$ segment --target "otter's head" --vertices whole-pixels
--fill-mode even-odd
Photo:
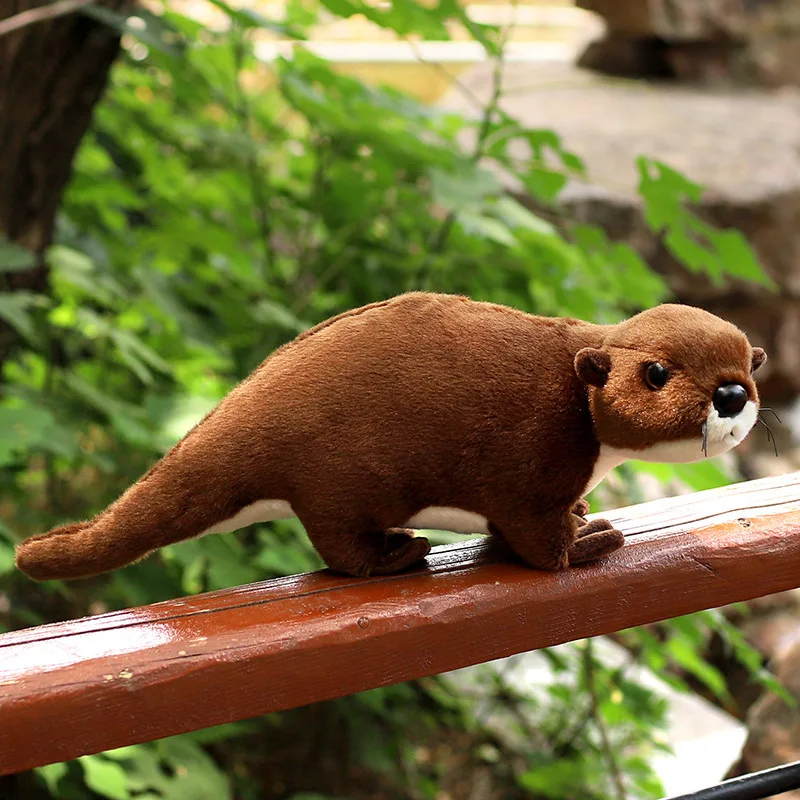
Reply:
[[[740,444],[756,423],[759,399],[752,373],[767,360],[763,349],[751,347],[745,335],[733,325],[705,311],[693,307],[667,304],[645,311],[611,328],[600,349],[586,348],[576,354],[575,371],[588,388],[596,436],[601,444],[621,452],[625,457],[662,462],[687,462],[717,456]]]

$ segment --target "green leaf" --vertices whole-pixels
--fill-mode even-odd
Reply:
[[[11,573],[15,569],[14,548],[10,544],[0,540],[0,576]]]
[[[0,407],[0,465],[12,463],[15,455],[23,454],[30,449],[37,448],[50,449],[51,438],[58,430],[58,426],[52,413],[44,409],[35,407],[15,408],[7,407]]]
[[[280,327],[294,334],[298,334],[304,331],[310,327],[309,323],[300,319],[286,307],[266,299],[262,299],[251,310],[252,317],[255,321]]]
[[[518,241],[508,227],[501,222],[490,217],[464,210],[459,213],[457,218],[464,231],[475,236],[493,241],[508,247],[514,248],[518,246]]]
[[[189,594],[196,594],[203,591],[205,587],[205,578],[208,566],[208,558],[206,554],[200,553],[193,559],[187,563],[183,570],[181,580],[181,586],[184,593]]]
[[[223,0],[207,0],[213,5],[221,10],[236,24],[245,29],[261,28],[278,34],[283,37],[301,40],[306,38],[302,29],[285,22],[279,22],[275,20],[270,20],[252,8],[235,8]]]
[[[641,181],[645,187],[672,197],[679,197],[693,203],[697,203],[702,199],[703,187],[699,184],[695,183],[657,159],[650,159],[641,156],[636,159]]]
[[[214,339],[208,327],[188,305],[180,295],[180,287],[166,276],[160,273],[155,266],[146,269],[138,266],[132,269],[131,273],[137,280],[149,299],[156,305],[163,315],[174,323],[185,337],[205,346],[217,348],[218,344]]]
[[[567,182],[567,178],[563,173],[549,169],[534,167],[522,177],[523,182],[534,198],[536,198],[546,203],[551,203],[555,201]]]
[[[493,211],[509,228],[522,228],[537,234],[550,237],[558,236],[556,229],[549,223],[526,208],[517,200],[511,197],[505,196],[499,199],[493,207]]]
[[[322,0],[322,5],[333,14],[339,17],[347,18],[361,12],[362,3],[353,2],[350,0]]]
[[[586,176],[586,167],[584,162],[578,155],[565,151],[561,150],[559,151],[562,162],[567,169],[581,176]]]
[[[0,317],[30,342],[35,342],[37,338],[35,322],[31,314],[31,309],[45,307],[49,304],[47,298],[41,295],[24,291],[0,293]]]
[[[156,748],[162,758],[169,766],[174,776],[169,783],[169,793],[174,796],[194,800],[231,800],[232,794],[229,778],[201,748],[187,737],[172,737],[156,742]]]
[[[762,668],[755,672],[755,676],[759,683],[768,691],[773,693],[781,699],[789,708],[796,709],[800,708],[800,703],[794,693],[788,688],[772,673],[768,670]]]
[[[431,191],[434,202],[449,210],[475,209],[480,207],[487,196],[496,196],[502,190],[495,175],[486,170],[474,169],[470,166],[456,171],[446,171],[437,167],[432,168],[429,172],[431,183]]]
[[[61,779],[67,774],[68,770],[67,763],[55,763],[40,767],[35,770],[35,774],[44,781],[49,791],[53,796],[58,797],[59,795],[58,785]]]
[[[37,262],[36,256],[30,251],[8,240],[8,239],[0,235],[0,274],[5,273],[23,271],[30,269],[36,266]]]
[[[135,759],[139,757],[145,756],[148,749],[148,745],[129,745],[105,751],[102,755],[103,758],[115,760],[124,761]]]
[[[713,283],[720,285],[725,274],[759,283],[772,289],[776,288],[774,282],[766,275],[755,254],[739,231],[717,229],[683,206],[687,203],[698,204],[702,197],[702,188],[659,161],[641,157],[636,161],[640,177],[639,192],[645,203],[645,220],[655,233],[663,233],[665,246],[691,271],[705,273]]]
[[[238,539],[231,537],[218,536],[208,538],[203,544],[208,557],[208,568],[207,573],[211,589],[226,588],[251,583],[261,577],[259,571],[251,564]]]
[[[123,767],[101,756],[85,756],[78,759],[84,771],[84,779],[88,787],[98,794],[111,800],[130,800],[132,796],[128,791],[126,773]]]
[[[62,245],[53,245],[47,252],[47,260],[50,265],[53,276],[56,280],[62,280],[83,291],[87,296],[92,297],[106,304],[110,304],[114,298],[120,298],[125,296],[124,291],[120,285],[111,275],[100,275],[95,264],[86,254],[78,250]]]
[[[580,785],[580,769],[576,770],[576,764],[567,758],[543,764],[521,775],[520,783],[526,790],[554,800],[561,800],[565,797],[572,796],[576,785]]]
[[[666,649],[671,657],[681,666],[699,680],[719,698],[728,701],[730,697],[724,678],[721,673],[702,658],[697,648],[681,637],[676,636],[669,639],[666,643]]]
[[[140,364],[145,364],[165,374],[171,374],[171,366],[131,331],[116,328],[111,331],[111,338],[123,356],[127,359],[129,364],[133,362]]]
[[[763,268],[754,252],[741,232],[736,230],[724,230],[715,233],[712,240],[726,272],[731,275],[758,283],[764,283],[775,289],[775,284],[765,274]]]
[[[214,398],[196,395],[171,395],[151,396],[146,405],[147,415],[158,427],[159,435],[163,440],[165,450],[174,445],[208,414],[212,411],[220,400]]]
[[[229,741],[238,737],[249,736],[257,734],[261,728],[259,721],[251,720],[222,724],[181,735],[182,738],[197,745],[207,745],[222,741]]]
[[[439,9],[445,14],[459,21],[475,40],[479,42],[490,56],[497,56],[501,55],[500,38],[500,30],[495,26],[486,25],[474,22],[470,17],[466,7],[457,0],[439,0]]]
[[[156,447],[155,434],[147,425],[147,421],[141,409],[121,401],[105,392],[77,374],[72,373],[64,375],[64,384],[84,402],[101,413],[107,416],[113,427],[125,441],[150,449]]]
[[[458,16],[458,9],[450,7],[450,0],[440,1],[439,5],[428,8],[423,7],[415,0],[394,0],[387,8],[379,9],[372,4],[361,0],[322,0],[322,5],[335,15],[346,18],[356,15],[362,15],[380,27],[394,31],[402,36],[417,34],[429,39],[448,40],[450,35],[445,23],[449,16]]]

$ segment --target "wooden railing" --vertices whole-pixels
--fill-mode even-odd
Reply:
[[[626,546],[602,562],[552,574],[534,571],[514,562],[497,542],[477,541],[434,549],[424,569],[385,578],[351,579],[323,572],[279,579],[108,614],[0,635],[0,774],[298,706],[450,670],[525,651],[615,631],[800,586],[800,472],[604,513],[626,534]]]

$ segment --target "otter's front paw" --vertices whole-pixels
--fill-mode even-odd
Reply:
[[[613,528],[612,524],[606,520],[596,519],[578,528],[575,540],[568,550],[568,559],[570,565],[588,562],[601,558],[615,551],[624,545],[624,537],[621,532]]]
[[[575,535],[576,540],[591,534],[609,530],[614,530],[612,523],[604,519],[595,519],[591,521],[584,520],[581,524],[578,525]]]

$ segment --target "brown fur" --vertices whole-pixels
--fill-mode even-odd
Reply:
[[[274,499],[289,501],[323,559],[334,570],[355,575],[395,572],[423,559],[429,549],[428,541],[397,528],[428,506],[450,506],[482,515],[528,565],[546,570],[594,559],[622,546],[622,535],[601,519],[586,523],[584,493],[602,444],[638,449],[669,440],[699,436],[714,390],[727,379],[743,383],[752,399],[758,399],[749,370],[763,357],[735,327],[705,312],[682,306],[661,306],[615,326],[600,326],[569,319],[535,317],[510,308],[447,295],[413,293],[344,313],[313,328],[271,355],[135,485],[91,521],[67,525],[24,541],[17,550],[17,567],[35,579],[84,577],[124,566],[163,546],[197,536],[257,500]],[[644,385],[642,366],[655,359],[671,365],[676,376],[658,393]]]

